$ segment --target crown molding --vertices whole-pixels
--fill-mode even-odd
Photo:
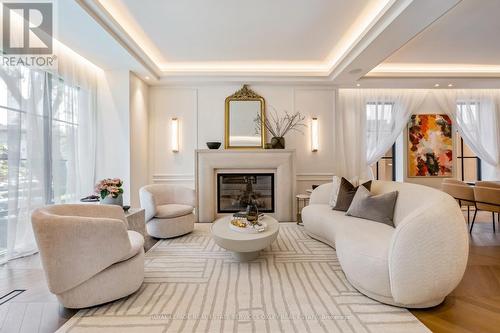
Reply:
[[[93,0],[74,0],[102,27],[133,57],[157,80],[159,80],[161,76],[161,70],[149,56],[129,35],[113,17],[102,5],[99,1]]]
[[[387,63],[385,64],[381,64],[376,67],[365,76],[370,77],[449,77],[486,78],[500,78],[500,65],[459,64],[451,64],[399,63]]]
[[[421,32],[438,20],[461,2],[463,0],[441,0],[437,2],[434,0],[420,0],[416,1],[400,1],[391,6],[357,45],[351,52],[350,56],[332,72],[332,79],[339,85],[351,84],[363,77],[392,54],[410,41]]]

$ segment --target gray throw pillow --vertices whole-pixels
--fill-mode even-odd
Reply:
[[[360,186],[357,190],[350,206],[345,215],[371,220],[389,225],[390,226],[394,227],[393,216],[398,193],[397,191],[387,193],[378,195],[372,195],[369,190],[362,186]]]

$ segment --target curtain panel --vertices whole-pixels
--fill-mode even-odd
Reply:
[[[416,112],[428,95],[428,90],[414,89],[340,89],[337,106],[335,113],[334,131],[336,156],[335,174],[351,177],[358,176],[365,178],[374,178],[370,166],[378,161],[391,147],[407,124],[411,114]]]
[[[0,264],[9,260],[34,253],[37,249],[31,226],[31,214],[34,209],[48,204],[73,202],[92,191],[95,180],[95,138],[97,103],[97,81],[99,73],[97,68],[82,61],[65,49],[58,48],[58,60],[61,65],[60,70],[50,72],[35,68],[22,66],[12,67],[0,65]]]
[[[496,169],[498,174],[500,174],[500,90],[474,89],[456,89],[452,90],[433,90],[433,96],[438,104],[450,117],[464,141],[481,160]]]

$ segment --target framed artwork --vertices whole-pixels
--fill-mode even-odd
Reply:
[[[452,129],[451,119],[447,115],[437,114],[419,114],[417,115],[412,115],[408,127],[408,151],[407,155],[408,177],[451,177],[453,174],[453,152]]]

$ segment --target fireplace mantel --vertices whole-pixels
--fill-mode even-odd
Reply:
[[[295,150],[291,149],[277,150],[272,149],[268,150],[262,149],[236,150],[213,150],[204,149],[195,151],[195,182],[197,201],[197,218],[198,222],[212,222],[217,218],[216,205],[216,174],[225,170],[241,170],[247,172],[269,172],[271,169],[275,174],[275,191],[276,195],[275,210],[274,216],[279,221],[294,221],[295,217],[294,210],[295,184]]]

